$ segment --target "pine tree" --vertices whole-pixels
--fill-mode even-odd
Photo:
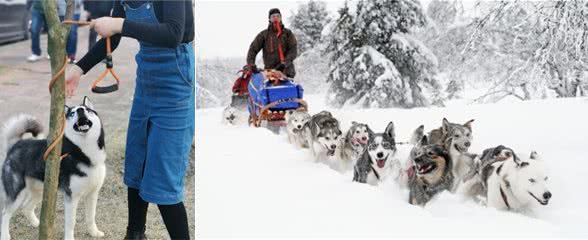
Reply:
[[[417,0],[378,0],[376,1],[360,1],[357,6],[355,14],[352,18],[346,5],[341,11],[337,24],[333,30],[329,49],[333,52],[333,57],[330,64],[334,70],[329,77],[331,84],[329,103],[335,106],[342,106],[346,104],[352,104],[364,107],[411,107],[426,106],[432,103],[440,104],[443,97],[437,78],[437,60],[430,50],[419,41],[410,35],[413,28],[426,25],[426,19],[420,4]]]
[[[326,7],[326,3],[322,1],[311,0],[308,3],[299,5],[297,12],[289,19],[292,25],[291,28],[296,36],[298,43],[298,47],[299,53],[303,53],[308,50],[314,48],[321,40],[323,30],[330,20]]]

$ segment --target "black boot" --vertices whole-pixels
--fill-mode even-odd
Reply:
[[[146,236],[145,235],[145,231],[144,229],[141,231],[132,230],[127,228],[126,234],[124,238],[124,240],[147,240]]]

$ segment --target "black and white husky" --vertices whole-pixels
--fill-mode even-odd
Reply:
[[[358,160],[354,168],[354,172],[353,181],[363,183],[367,183],[372,185],[376,185],[387,177],[391,173],[399,172],[400,166],[398,159],[396,159],[396,154],[397,150],[396,146],[394,124],[390,122],[383,133],[375,133],[369,140],[366,148]]]
[[[96,206],[99,192],[103,183],[106,172],[105,160],[106,156],[103,125],[89,98],[85,97],[82,105],[71,107],[65,107],[66,117],[65,133],[62,144],[62,153],[68,155],[60,162],[60,168],[58,188],[64,194],[65,212],[65,239],[74,239],[74,230],[77,205],[84,198],[86,209],[85,215],[89,234],[93,237],[101,237],[105,235],[97,227],[95,221]],[[3,150],[7,155],[0,155],[2,163],[1,177],[2,181],[0,195],[2,211],[1,234],[1,240],[10,239],[9,228],[10,219],[18,208],[24,208],[25,214],[33,227],[39,226],[39,221],[34,212],[35,207],[42,200],[45,163],[43,156],[48,144],[47,139],[22,139],[23,135],[28,132],[36,136],[42,131],[41,125],[34,117],[27,115],[20,115],[7,121],[2,130]]]

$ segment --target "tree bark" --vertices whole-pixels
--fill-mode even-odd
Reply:
[[[58,181],[59,177],[61,149],[61,138],[58,143],[48,157],[46,161],[43,196],[39,232],[39,239],[56,239],[54,229]],[[67,36],[70,28],[62,25],[58,17],[56,5],[57,1],[53,0],[42,0],[46,20],[48,27],[48,52],[51,57],[51,62],[52,76],[55,76],[65,63],[65,49]],[[65,87],[65,75],[61,74],[51,89],[50,118],[50,128],[47,140],[50,143],[59,136],[64,123]],[[69,20],[73,15],[74,6],[71,0],[67,0],[67,15]]]

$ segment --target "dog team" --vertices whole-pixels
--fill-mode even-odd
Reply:
[[[548,177],[546,175],[543,162],[535,151],[528,156],[519,156],[511,149],[502,145],[487,149],[480,155],[468,152],[473,140],[472,125],[474,120],[470,120],[463,124],[452,123],[444,118],[441,126],[426,133],[423,124],[413,132],[410,142],[402,143],[396,141],[394,122],[390,122],[383,132],[374,132],[367,124],[354,122],[346,132],[342,131],[338,120],[328,110],[312,115],[304,111],[291,110],[286,113],[286,128],[289,142],[298,148],[309,148],[315,161],[324,163],[341,172],[353,171],[353,181],[376,185],[391,176],[400,186],[407,186],[409,190],[408,200],[410,204],[423,206],[442,191],[456,193],[485,205],[499,209],[517,211],[528,211],[538,204],[547,205],[552,195],[547,186]],[[412,148],[408,157],[407,166],[403,167],[397,155],[397,144],[410,144]]]

